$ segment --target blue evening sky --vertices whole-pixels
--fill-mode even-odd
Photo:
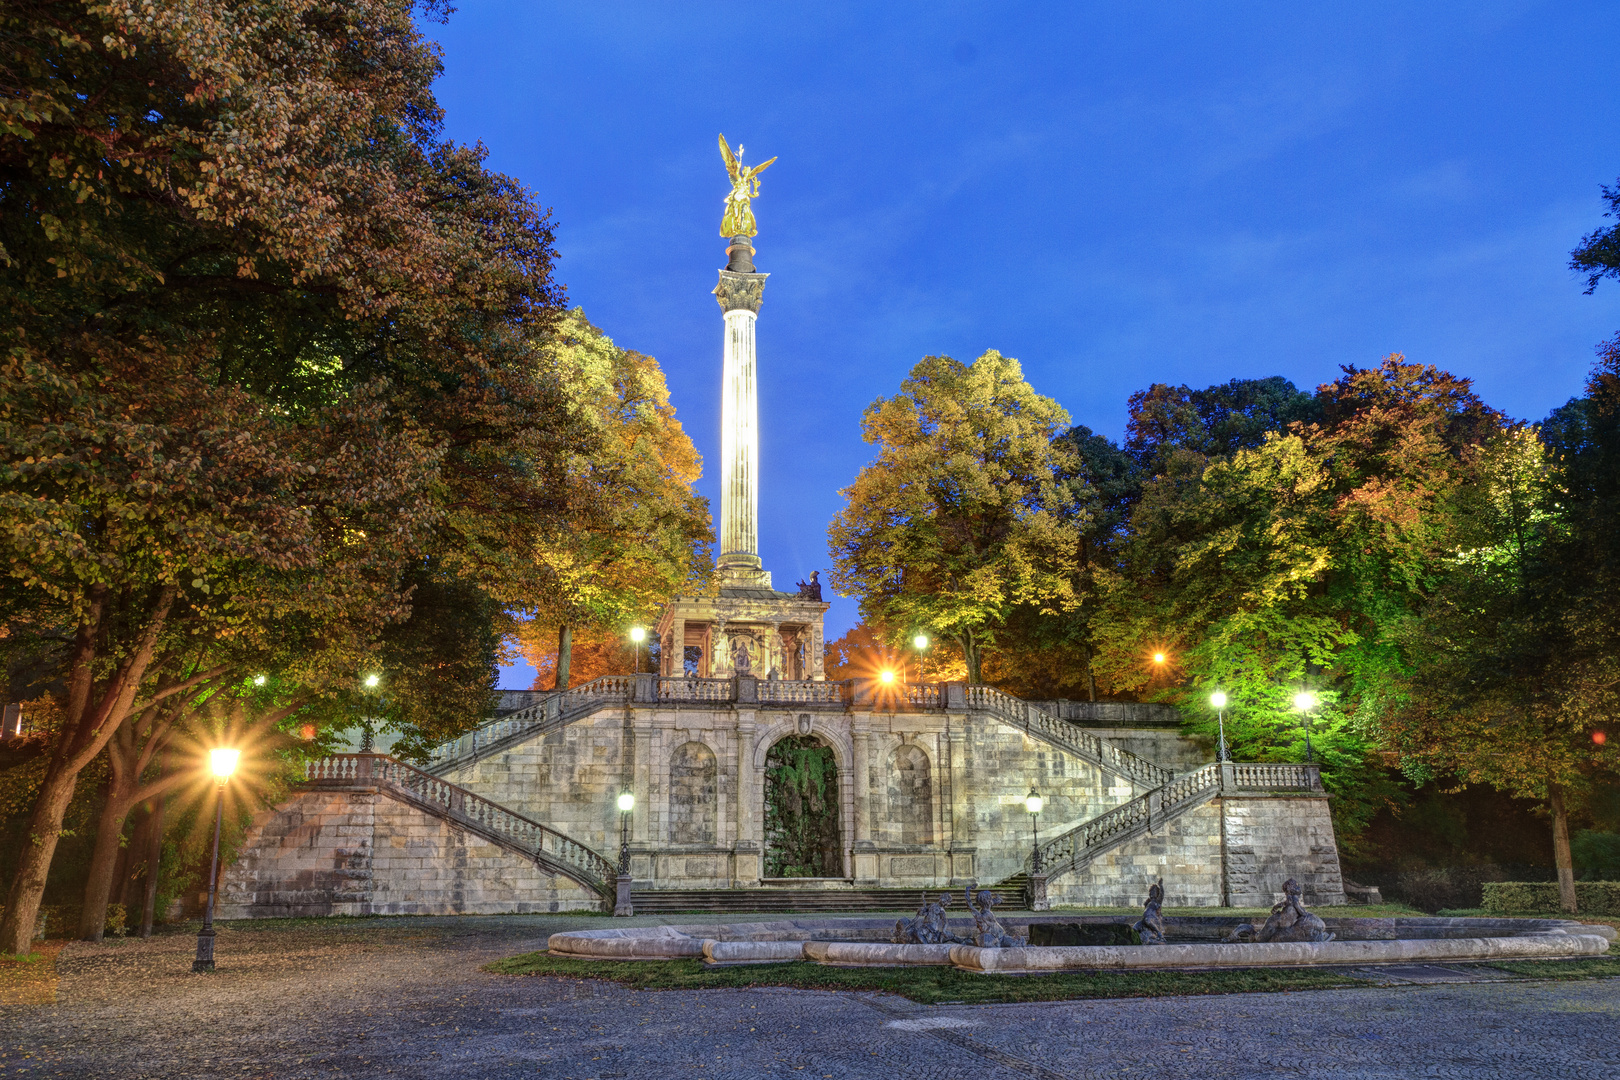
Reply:
[[[1472,378],[1488,403],[1533,420],[1579,392],[1596,343],[1620,330],[1620,286],[1587,295],[1567,265],[1569,248],[1603,220],[1599,186],[1620,176],[1619,4],[1507,2],[1328,5],[1288,3],[711,4],[465,0],[447,25],[426,27],[444,46],[445,75],[436,88],[453,138],[486,143],[493,167],[517,177],[556,213],[560,276],[573,302],[620,344],[658,357],[684,424],[707,461],[717,461],[721,316],[711,292],[725,255],[718,228],[726,182],[715,135],[746,144],[748,161],[780,157],[762,178],[757,265],[771,275],[758,328],[763,442],[762,553],[780,588],[828,564],[825,527],[870,451],[859,436],[860,412],[930,352],[970,360],[991,347],[1021,360],[1028,380],[1089,427],[1118,439],[1130,393],[1156,381],[1195,385],[1280,374],[1307,388],[1394,351]],[[834,602],[829,638],[856,621],[854,601]],[[527,686],[523,667],[505,671],[502,685]],[[713,500],[719,478],[710,470],[700,487]]]

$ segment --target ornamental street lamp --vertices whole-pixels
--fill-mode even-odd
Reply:
[[[1228,701],[1227,695],[1221,691],[1216,691],[1211,695],[1210,704],[1218,710],[1218,729],[1219,733],[1218,754],[1218,762],[1224,762],[1230,760],[1224,733],[1224,710]]]
[[[1309,692],[1302,691],[1294,696],[1293,701],[1295,707],[1305,715],[1305,723],[1307,758],[1307,763],[1314,763],[1314,758],[1311,740],[1311,728],[1312,712],[1318,703],[1315,695]]]
[[[926,633],[919,632],[914,635],[911,643],[916,651],[918,661],[917,678],[922,679],[922,661],[931,643]]]
[[[374,735],[371,717],[367,717],[362,720],[362,738],[359,752],[368,754],[373,751],[373,739]],[[369,690],[375,690],[380,684],[380,675],[376,673],[371,673],[364,677],[363,684]]]
[[[629,836],[628,832],[631,815],[635,800],[633,793],[625,791],[618,796],[617,805],[621,815],[621,839],[618,871],[621,876],[629,874],[630,862]]]
[[[640,626],[633,626],[628,633],[635,647],[635,672],[640,674],[640,665],[641,647],[647,636],[647,630]]]
[[[1033,785],[1024,801],[1026,810],[1031,815],[1033,847],[1032,851],[1031,870],[1032,874],[1039,874],[1042,868],[1038,837],[1038,816],[1043,806],[1043,800]]]
[[[194,973],[211,972],[215,969],[214,955],[215,933],[213,925],[224,795],[227,782],[238,764],[241,751],[233,748],[216,748],[210,751],[210,765],[217,784],[216,822],[208,892],[203,924],[199,933],[196,954],[192,969]]]

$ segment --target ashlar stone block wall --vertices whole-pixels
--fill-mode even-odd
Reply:
[[[279,806],[257,815],[244,838],[236,861],[222,872],[219,906],[220,918],[388,914],[480,914],[601,910],[603,898],[568,878],[549,873],[518,853],[386,794],[386,790],[314,790],[296,793]]]
[[[1232,906],[1269,906],[1282,898],[1282,883],[1291,877],[1300,882],[1306,904],[1329,905],[1346,903],[1334,832],[1327,797],[1293,797],[1280,795],[1224,799],[1226,839],[1227,891]]]
[[[1180,907],[1220,906],[1222,879],[1222,811],[1218,799],[1192,809],[1146,835],[1140,836],[1092,861],[1084,870],[1055,877],[1048,884],[1048,899],[1053,905],[1138,908],[1145,902],[1150,885],[1161,878],[1165,881],[1165,906]]]

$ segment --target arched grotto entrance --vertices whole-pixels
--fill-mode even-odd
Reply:
[[[843,877],[838,767],[832,750],[813,735],[790,735],[773,744],[766,759],[764,784],[765,878]]]

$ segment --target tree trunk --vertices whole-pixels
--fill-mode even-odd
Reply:
[[[75,789],[78,770],[67,770],[65,761],[59,756],[51,765],[39,793],[25,834],[29,839],[23,846],[17,870],[0,923],[0,953],[20,954],[29,952],[48,874],[61,831],[61,824]]]
[[[98,820],[80,916],[78,935],[82,940],[99,942],[103,939],[107,912],[126,818],[135,801],[132,797],[134,782],[115,773],[109,784],[107,797]]]
[[[1096,682],[1092,667],[1093,656],[1091,647],[1088,642],[1083,648],[1085,668],[1089,699],[1092,703],[1096,701]]]
[[[569,688],[570,665],[571,657],[572,627],[564,624],[559,630],[559,642],[556,666],[556,676],[555,689],[560,690],[565,690]]]
[[[1562,790],[1557,784],[1549,785],[1549,800],[1553,821],[1553,835],[1555,859],[1559,888],[1561,910],[1569,914],[1575,914],[1578,910],[1570,842],[1568,818]]]
[[[957,638],[963,650],[968,684],[978,684],[982,683],[981,672],[981,652],[970,633],[963,633]]]
[[[165,796],[159,795],[154,800],[149,826],[145,882],[140,936],[144,939],[152,937],[156,911],[158,878],[161,861],[164,830],[164,812]]]

